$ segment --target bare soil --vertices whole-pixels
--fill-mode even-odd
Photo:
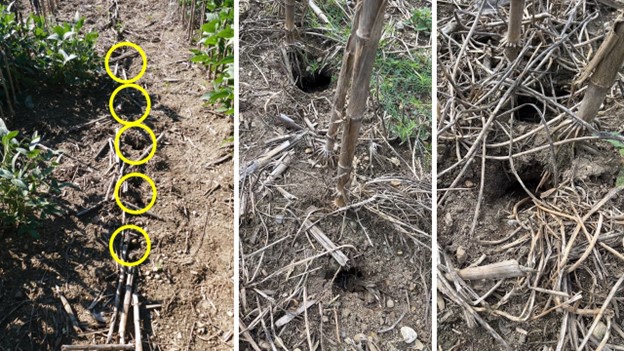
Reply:
[[[302,90],[289,82],[281,50],[284,34],[282,17],[277,6],[253,1],[241,5],[240,130],[241,200],[240,239],[241,350],[276,349],[313,350],[357,349],[384,350],[431,349],[430,190],[430,166],[425,156],[416,152],[407,144],[388,140],[379,122],[382,114],[374,97],[370,99],[356,155],[356,176],[351,185],[351,209],[334,208],[336,169],[318,156],[326,133],[343,47],[324,35],[324,31],[312,28],[310,24],[315,15],[307,10],[303,24],[300,10],[296,18],[300,41],[308,44],[304,51],[315,54],[319,62],[330,62],[328,68],[333,76],[329,86]],[[326,235],[350,261],[343,269],[311,234],[306,219]],[[418,341],[406,345],[400,333],[401,327],[410,327],[418,333]],[[389,5],[387,20],[390,26],[404,19],[395,5]],[[292,144],[263,164],[259,159],[286,141]],[[271,182],[266,182],[270,173],[284,165],[287,169]],[[280,114],[290,117],[296,125],[286,126],[277,119]],[[323,60],[333,55],[335,60]]]
[[[604,307],[609,317],[601,319],[601,323],[612,325],[605,349],[621,345],[622,300],[618,297],[605,304],[609,291],[616,289],[616,297],[622,294],[616,282],[624,273],[622,257],[607,250],[606,246],[622,252],[624,197],[615,185],[624,165],[622,157],[612,145],[603,140],[591,140],[557,147],[555,157],[550,149],[529,152],[537,147],[575,136],[537,131],[533,136],[513,143],[513,148],[488,146],[486,163],[482,163],[480,146],[473,158],[466,156],[485,120],[508,87],[503,83],[497,93],[464,111],[463,101],[478,101],[497,82],[503,70],[496,66],[501,59],[503,48],[501,43],[506,27],[492,24],[505,18],[509,7],[499,6],[500,16],[493,12],[482,15],[467,50],[464,58],[458,59],[459,52],[482,2],[471,1],[457,6],[440,4],[439,27],[442,32],[452,27],[447,25],[458,18],[473,18],[446,34],[459,46],[440,46],[439,67],[450,73],[457,61],[461,60],[452,96],[448,76],[440,74],[440,101],[442,133],[438,135],[438,172],[446,170],[463,158],[470,159],[465,172],[460,174],[463,164],[439,177],[438,239],[442,269],[437,275],[450,285],[438,291],[438,344],[440,350],[576,350],[594,321],[597,309]],[[559,54],[546,69],[528,72],[539,79],[530,87],[548,86],[556,88],[528,99],[522,85],[518,89],[518,104],[535,104],[540,112],[531,107],[519,110],[514,121],[502,116],[512,104],[507,103],[486,134],[487,145],[500,144],[539,129],[547,122],[554,131],[558,120],[572,119],[560,107],[578,104],[583,94],[570,89],[570,81],[579,75],[583,63],[573,72],[561,62],[568,59],[568,51],[557,49]],[[533,34],[542,36],[522,45],[529,48],[526,57],[519,67],[526,66],[541,40],[543,52],[550,47],[552,30],[568,22],[570,31],[583,20],[596,15],[587,27],[593,38],[605,34],[603,23],[614,19],[614,8],[586,3],[582,13],[567,17],[572,12],[563,12],[570,2],[551,2],[553,20],[537,21],[524,27],[525,38]],[[499,280],[465,281],[450,273],[471,266],[480,266],[512,259],[533,271],[524,277]],[[615,88],[605,102],[596,127],[601,131],[623,135],[624,113],[621,107],[621,91]],[[600,234],[599,244],[590,251],[592,256],[582,262],[582,255],[590,245],[590,238],[584,234],[571,238],[580,218],[587,215],[583,222],[591,236]],[[576,59],[595,51],[602,40],[578,48],[583,54]],[[596,349],[601,340],[599,334],[594,334],[584,349]],[[574,296],[578,299],[569,307],[554,309],[554,305]],[[537,16],[543,9],[535,2],[527,2]],[[492,71],[485,75],[482,64],[490,59]],[[528,152],[510,162],[507,155]],[[474,230],[470,230],[476,210],[479,214]],[[468,66],[477,68],[471,82]],[[567,271],[578,260],[579,266],[571,272]],[[452,100],[460,108],[450,110]],[[450,124],[453,116],[462,116]]]
[[[124,217],[114,201],[105,198],[108,188],[118,179],[118,168],[110,167],[115,152],[106,146],[120,126],[108,113],[108,97],[118,85],[102,72],[87,89],[43,90],[37,87],[22,87],[20,99],[32,98],[34,106],[31,110],[22,103],[9,126],[29,134],[36,129],[44,134],[44,145],[64,153],[56,174],[60,180],[73,182],[79,189],[66,188],[61,200],[67,214],[44,224],[40,230],[41,240],[4,235],[0,256],[0,350],[58,350],[65,344],[101,344],[105,340],[116,287],[118,269],[108,251],[108,237],[123,223],[135,224],[145,229],[151,237],[152,251],[147,261],[140,266],[139,280],[136,285],[140,293],[143,345],[146,350],[228,350],[232,348],[233,308],[233,216],[232,203],[233,179],[231,158],[219,163],[212,162],[233,153],[233,120],[213,112],[211,107],[204,107],[200,98],[211,85],[204,70],[189,64],[191,44],[181,21],[177,1],[154,2],[138,0],[118,2],[71,0],[59,2],[56,16],[59,20],[71,21],[76,11],[87,18],[86,29],[99,31],[97,50],[102,57],[111,46],[121,41],[131,41],[142,47],[148,56],[147,74],[137,83],[146,88],[152,100],[152,111],[145,123],[159,136],[166,133],[159,142],[156,154],[146,165],[130,168],[148,175],[156,182],[158,199],[150,215]],[[151,145],[145,135],[129,133],[122,142],[125,153],[134,158]],[[135,204],[141,207],[149,202],[151,190],[140,182],[129,182]],[[74,330],[57,294],[52,291],[58,286],[80,321],[82,332]],[[123,62],[130,75],[137,72],[142,62],[137,55]],[[87,308],[99,295],[100,300],[92,310],[104,317],[105,323],[99,323]],[[114,10],[119,22],[114,27],[109,20]],[[21,4],[23,9],[30,9],[29,5]],[[80,216],[76,213],[91,209]],[[101,147],[105,151],[98,157]]]

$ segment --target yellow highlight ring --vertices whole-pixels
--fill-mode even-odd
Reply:
[[[118,263],[124,266],[129,267],[136,266],[142,263],[146,260],[149,255],[151,248],[151,242],[148,234],[141,228],[137,226],[133,225],[124,225],[116,230],[112,235],[109,241],[109,250],[114,260]],[[113,247],[113,243],[116,236],[124,230],[134,230],[142,234],[145,238],[147,245],[146,250],[144,254],[138,261],[132,262],[126,262],[122,260],[118,257],[114,251]]]
[[[114,142],[114,145],[117,156],[123,161],[128,164],[133,165],[141,165],[149,161],[154,155],[156,151],[157,146],[157,142],[156,137],[153,131],[148,127],[143,124],[129,123],[120,129],[116,134]],[[135,127],[145,130],[149,134],[152,141],[152,148],[150,152],[147,157],[141,160],[137,161],[130,160],[125,157],[121,152],[120,147],[120,138],[122,133],[129,129]]]
[[[146,175],[138,172],[135,172],[124,175],[116,184],[114,192],[114,197],[117,204],[124,212],[135,215],[139,215],[144,213],[148,211],[152,208],[156,201],[157,195],[157,191],[156,186],[153,180]],[[145,208],[138,210],[133,210],[128,208],[121,202],[120,197],[120,189],[122,184],[128,179],[133,177],[138,177],[143,179],[148,182],[152,190],[152,198],[149,204]]]
[[[138,80],[143,76],[146,71],[147,67],[147,58],[145,52],[137,45],[131,42],[121,42],[110,48],[105,57],[105,68],[108,75],[114,80],[122,84],[132,83]],[[130,47],[136,50],[140,55],[142,59],[142,66],[141,70],[139,74],[133,78],[125,80],[119,78],[114,75],[111,70],[109,65],[109,61],[113,52],[120,47]]]
[[[151,101],[150,97],[148,93],[145,89],[138,85],[134,84],[125,84],[118,87],[111,95],[109,101],[109,110],[114,119],[123,125],[132,124],[138,124],[144,121],[148,117],[151,110]],[[122,90],[127,88],[133,88],[140,91],[144,96],[146,100],[146,108],[144,114],[138,119],[134,121],[127,121],[120,118],[117,114],[114,109],[114,100],[117,94]]]

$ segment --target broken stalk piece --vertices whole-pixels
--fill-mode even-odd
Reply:
[[[534,270],[529,268],[522,266],[515,260],[509,260],[486,265],[474,267],[469,267],[462,269],[457,272],[460,277],[465,280],[494,280],[521,277],[527,275]]]
[[[618,72],[624,63],[624,14],[621,14],[615,21],[611,30],[597,52],[595,56],[586,68],[579,80],[579,84],[589,78],[588,86],[578,111],[577,115],[584,121],[590,123],[594,120],[606,96],[617,78]]]

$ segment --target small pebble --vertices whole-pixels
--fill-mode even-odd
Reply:
[[[387,303],[387,307],[390,308],[394,308],[395,304],[393,300],[392,299],[388,299],[386,305]]]
[[[410,344],[417,340],[417,333],[412,328],[404,326],[400,330],[402,336],[404,340],[407,344]]]
[[[599,340],[602,340],[605,334],[607,329],[605,324],[602,322],[598,322],[598,323],[592,334],[595,337]]]
[[[462,265],[466,262],[467,256],[467,254],[465,250],[462,246],[459,246],[456,251],[456,255],[457,261],[460,265]]]
[[[281,224],[283,224],[284,220],[284,216],[282,215],[276,215],[275,218],[276,223]]]

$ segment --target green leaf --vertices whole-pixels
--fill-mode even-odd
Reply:
[[[616,187],[624,187],[624,169],[623,169],[621,170],[620,170],[619,174],[616,180]]]
[[[12,173],[5,169],[1,169],[0,167],[0,177],[11,180],[14,176],[13,173]]]
[[[227,28],[222,30],[217,34],[217,37],[222,38],[233,38],[234,36],[234,30],[231,28]]]
[[[70,32],[66,32],[63,36],[63,40],[65,41],[73,37],[76,33],[73,31],[68,31]]]
[[[11,140],[18,136],[19,132],[17,131],[10,131],[9,133],[4,136],[3,137],[3,141],[6,137],[6,140]]]
[[[28,187],[21,179],[17,178],[13,178],[11,181],[14,185],[19,187],[19,188],[27,190],[28,188]]]

